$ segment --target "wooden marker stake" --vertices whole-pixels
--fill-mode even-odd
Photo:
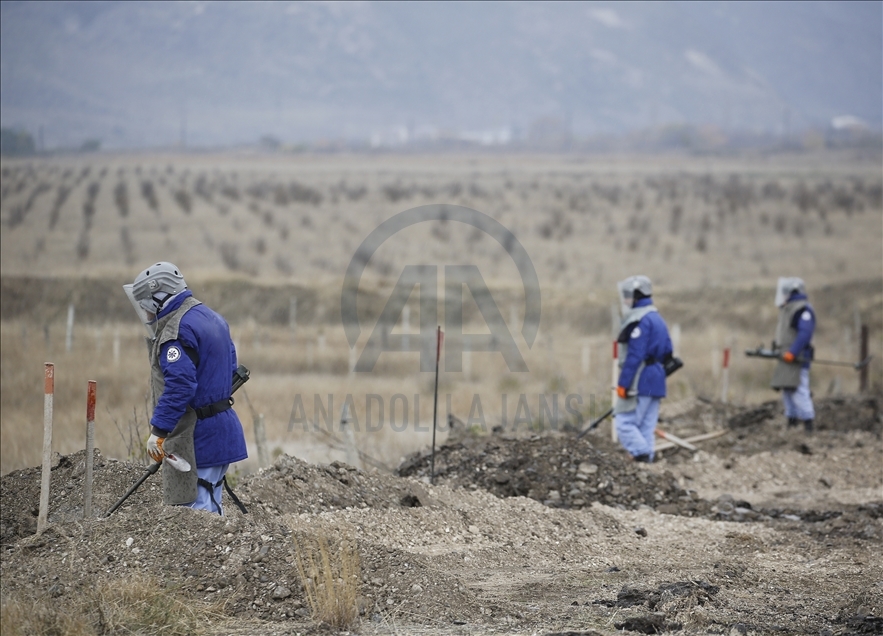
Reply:
[[[48,512],[51,464],[52,431],[54,387],[54,363],[44,363],[44,427],[42,461],[41,488],[37,526],[37,534],[43,533],[48,524]]]

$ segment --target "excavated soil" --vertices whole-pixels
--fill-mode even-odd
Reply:
[[[706,634],[883,634],[883,447],[878,396],[819,400],[815,434],[788,428],[775,403],[749,409],[699,401],[665,406],[660,427],[682,437],[722,431],[720,436],[697,444],[701,450],[665,449],[656,464],[635,464],[611,441],[603,426],[578,442],[571,431],[545,435],[504,433],[478,438],[456,430],[436,454],[436,483],[429,484],[428,453],[408,458],[396,476],[360,470],[338,463],[318,467],[284,455],[272,466],[240,479],[234,488],[250,511],[244,515],[225,499],[226,517],[161,505],[160,476],[153,476],[110,518],[99,517],[146,469],[95,455],[94,520],[82,520],[83,453],[57,458],[52,473],[49,529],[35,535],[40,473],[36,467],[0,477],[3,599],[40,598],[60,609],[70,606],[98,584],[150,573],[189,604],[212,608],[214,618],[203,627],[206,634],[286,634],[335,632],[312,621],[296,567],[295,543],[323,536],[334,546],[344,537],[356,544],[360,565],[357,633],[498,634],[612,634],[616,632]]]

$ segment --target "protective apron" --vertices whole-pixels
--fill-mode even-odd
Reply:
[[[780,309],[774,346],[776,353],[782,353],[787,352],[797,336],[797,330],[792,327],[795,316],[802,312],[808,303],[806,299],[787,303]],[[779,360],[773,374],[771,387],[776,390],[784,389],[793,390],[797,388],[800,382],[801,362],[788,363],[783,360]]]
[[[647,314],[658,311],[654,304],[642,307],[633,308],[626,314],[621,323],[620,333],[618,338],[619,346],[618,367],[622,369],[628,354],[628,344],[631,332]],[[614,407],[614,415],[631,411],[637,409],[637,388],[642,373],[646,365],[645,361],[641,361],[630,387],[628,387],[627,398],[617,397]]]
[[[163,500],[165,505],[174,505],[189,504],[197,499],[197,475],[193,434],[197,419],[196,412],[189,404],[185,412],[173,430],[164,440],[163,449],[166,453],[173,454],[186,460],[193,467],[190,471],[182,472],[164,465],[163,474]],[[191,296],[184,300],[180,307],[155,323],[155,331],[158,335],[150,344],[151,384],[151,396],[154,409],[164,390],[164,378],[160,364],[161,347],[165,343],[177,339],[181,320],[188,310],[202,303]]]

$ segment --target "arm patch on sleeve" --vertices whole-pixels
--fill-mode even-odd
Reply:
[[[812,314],[809,310],[804,310],[801,315],[801,320],[808,321],[812,320]]]
[[[630,339],[635,339],[640,337],[642,333],[640,329],[640,327],[635,327],[632,331],[630,335]]]
[[[181,351],[179,347],[173,345],[168,348],[166,354],[166,358],[167,362],[171,363],[175,362],[180,359],[181,355]]]

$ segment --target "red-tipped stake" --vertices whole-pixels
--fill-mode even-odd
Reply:
[[[37,527],[38,534],[42,533],[48,525],[48,512],[51,464],[52,431],[54,387],[54,363],[44,363],[44,426],[41,481],[41,489]]]
[[[89,381],[87,392],[87,415],[85,472],[84,491],[84,508],[83,517],[86,522],[92,518],[92,492],[93,478],[95,413],[97,389],[97,385],[96,381]]]

